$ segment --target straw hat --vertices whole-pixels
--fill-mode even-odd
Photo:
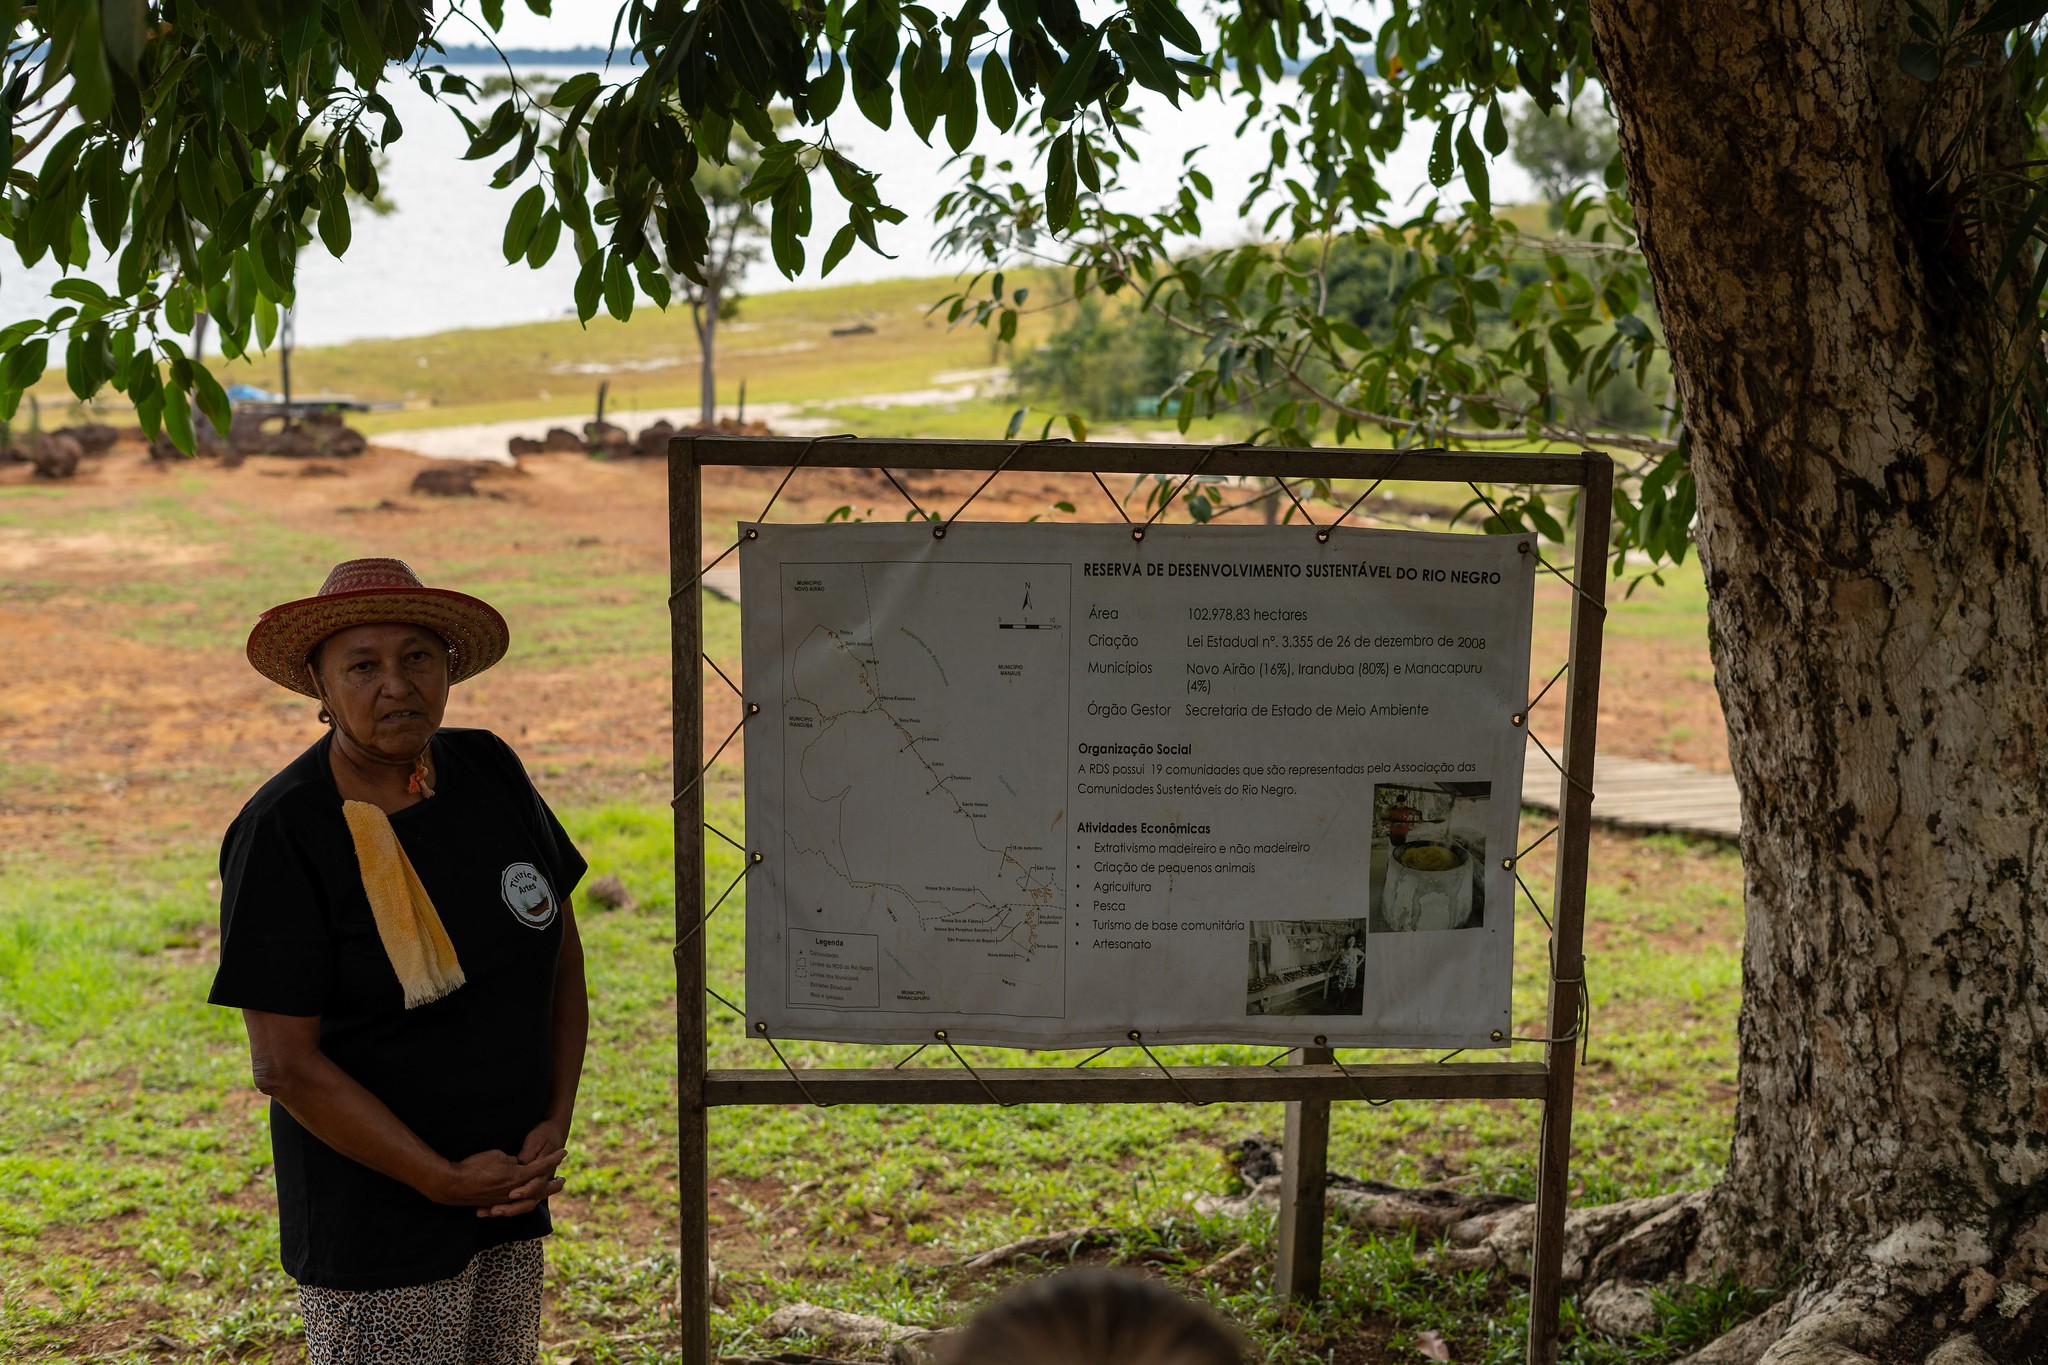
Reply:
[[[315,596],[275,606],[262,614],[247,640],[247,657],[259,673],[291,690],[314,697],[309,658],[318,645],[340,631],[367,624],[400,623],[422,626],[439,635],[451,652],[450,684],[472,677],[500,661],[509,648],[509,628],[500,613],[480,599],[448,589],[426,588],[406,563],[385,557],[349,560],[335,566]]]

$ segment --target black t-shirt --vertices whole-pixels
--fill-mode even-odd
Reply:
[[[514,1153],[546,1110],[551,1084],[553,990],[562,931],[560,910],[587,867],[509,747],[488,731],[443,729],[432,739],[436,794],[389,817],[452,942],[467,983],[438,1001],[409,1010],[375,925],[323,738],[262,787],[230,826],[222,847],[221,961],[209,999],[213,1004],[320,1019],[321,1049],[432,1148],[453,1161],[493,1148]],[[477,1251],[551,1231],[546,1205],[514,1218],[479,1218],[473,1208],[437,1205],[407,1186],[333,1151],[274,1102],[271,1111],[283,1268],[302,1284],[341,1289],[385,1289],[427,1283],[459,1274]]]

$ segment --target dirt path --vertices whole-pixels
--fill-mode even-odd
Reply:
[[[666,471],[660,463],[543,456],[480,480],[478,498],[429,498],[408,492],[421,457],[379,447],[321,477],[307,463],[258,457],[229,470],[210,460],[160,467],[129,447],[92,461],[74,482],[33,484],[22,466],[0,469],[0,635],[12,666],[0,672],[0,836],[7,849],[150,848],[169,840],[211,842],[253,788],[318,735],[313,705],[256,677],[240,650],[260,609],[314,591],[333,561],[359,555],[394,555],[412,562],[427,582],[474,590],[505,609],[515,637],[508,661],[456,692],[448,723],[490,727],[513,740],[550,794],[564,801],[668,798],[670,744]],[[1726,768],[1702,625],[1689,648],[1617,631],[1609,637],[1602,751]],[[791,482],[776,515],[817,520],[839,506],[894,519],[902,500],[876,472],[818,471]],[[975,501],[977,515],[1013,521],[1047,513],[1060,500],[1099,508],[1102,495],[1086,477],[1003,475]],[[781,471],[707,471],[705,544],[722,550],[736,521],[756,514]],[[953,506],[979,476],[913,477],[907,489],[927,505]],[[736,675],[737,612],[714,607],[710,646]],[[1547,590],[1539,605],[1538,651],[1562,641],[1563,592]],[[722,687],[708,696],[707,730],[716,740],[732,728],[737,704]]]

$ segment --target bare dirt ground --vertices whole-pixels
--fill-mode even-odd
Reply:
[[[667,799],[670,743],[666,471],[660,462],[543,455],[479,478],[477,498],[414,496],[408,488],[425,461],[392,449],[327,464],[257,457],[234,469],[209,460],[162,466],[123,445],[62,484],[31,481],[24,466],[0,468],[0,637],[10,664],[0,675],[0,839],[11,849],[150,844],[184,838],[213,839],[256,784],[318,735],[313,705],[262,680],[243,661],[241,643],[262,608],[313,592],[335,560],[369,554],[406,558],[428,583],[471,590],[498,603],[512,622],[515,645],[507,662],[457,691],[448,723],[485,726],[511,737],[557,799]],[[1725,745],[1701,621],[1697,632],[1610,633],[1600,736],[1603,751],[1725,768]],[[875,471],[813,471],[792,478],[774,508],[777,519],[820,519],[839,506],[893,521],[905,510],[900,495]],[[1104,495],[1087,476],[1002,475],[973,501],[971,516],[1023,521],[1068,500],[1088,519],[1110,515]],[[730,544],[734,522],[757,514],[782,471],[706,471],[706,557]],[[1547,577],[1539,596],[1535,686],[1561,661],[1568,592]],[[972,493],[980,475],[915,476],[905,486],[924,506],[949,511]],[[739,703],[721,685],[707,693],[707,747],[732,729]],[[1539,715],[1538,734],[1553,739],[1562,710],[1561,687]],[[735,637],[719,662],[736,675]]]

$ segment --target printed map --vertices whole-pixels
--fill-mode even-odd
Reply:
[[[1068,844],[1066,749],[1047,740],[1067,730],[1071,566],[1063,564],[784,563],[781,571],[782,761],[787,818],[782,852],[788,1002],[794,1007],[1057,1017],[1064,1014]]]

